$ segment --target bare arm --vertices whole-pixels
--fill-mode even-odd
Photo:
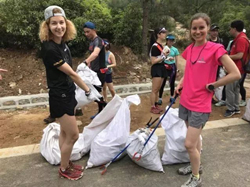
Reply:
[[[239,60],[243,58],[244,53],[242,52],[232,55],[230,55],[230,58],[233,60]]]
[[[85,61],[89,66],[91,62],[97,58],[101,50],[99,47],[95,47],[93,52],[91,54]]]
[[[106,67],[111,68],[116,66],[116,60],[114,55],[111,51],[110,54],[111,64]]]
[[[229,56],[230,55],[224,54],[220,59],[220,60],[222,64],[225,68],[228,74],[224,77],[213,83],[211,84],[216,88],[227,84],[240,79],[241,78],[241,74],[240,74],[239,70],[235,64]]]
[[[0,73],[2,72],[7,72],[7,70],[5,69],[1,69],[0,67]],[[1,73],[0,76],[0,80],[2,80],[2,78]]]
[[[165,59],[161,58],[160,58],[152,56],[150,58],[151,62],[153,65],[159,63],[160,63]]]
[[[65,63],[59,67],[57,68],[61,71],[68,75],[78,86],[86,92],[88,92],[91,90],[88,87],[76,72],[66,63]]]

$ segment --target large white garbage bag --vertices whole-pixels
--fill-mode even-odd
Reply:
[[[162,164],[164,165],[178,163],[182,163],[189,162],[189,156],[184,144],[186,136],[187,130],[187,129],[186,125],[184,121],[178,117],[178,108],[176,109],[170,108],[168,112],[165,116],[161,123],[162,128],[165,130],[166,136],[164,152],[162,158]]]
[[[81,141],[83,148],[81,151],[82,156],[89,152],[91,144],[94,139],[101,131],[107,127],[107,126],[112,120],[116,114],[122,103],[122,98],[117,95],[114,96],[114,97],[106,106],[92,121],[88,126],[84,127],[83,132],[83,137]]]
[[[132,104],[136,104],[136,105],[140,104],[140,99],[138,95],[127,96],[123,101],[118,111],[113,119],[107,127],[100,133],[99,133],[91,144],[90,156],[86,168],[90,168],[94,166],[98,166],[106,163],[113,159],[125,146],[130,132],[130,122],[131,122],[129,106]]]
[[[76,107],[81,107],[93,101],[93,100],[97,100],[102,97],[101,95],[96,89],[93,85],[100,86],[101,84],[101,83],[96,73],[97,72],[92,71],[86,64],[82,63],[77,67],[77,68],[76,72],[87,85],[91,90],[91,95],[87,98],[86,94],[85,96],[85,91],[76,85],[75,96],[76,99],[78,103]]]
[[[139,150],[143,149],[142,148],[144,144],[151,132],[148,132],[145,127],[145,130],[139,129],[137,130],[129,136],[127,143],[128,145],[130,142],[130,146],[127,149],[127,153],[132,160],[137,164],[140,166],[150,170],[155,171],[164,172],[162,165],[158,148],[158,138],[154,133],[144,148],[141,154]],[[132,158],[137,151],[138,153],[135,157],[135,159]],[[140,160],[136,160],[141,156]]]
[[[246,109],[244,114],[242,118],[247,121],[250,122],[250,98],[247,102]]]
[[[53,165],[57,165],[60,164],[61,159],[61,155],[59,145],[60,125],[57,123],[50,123],[43,131],[44,133],[42,139],[40,143],[40,151],[42,155],[49,163]],[[74,144],[70,160],[75,161],[75,160],[79,160],[81,157],[80,151],[82,150],[82,146],[83,145],[79,144],[79,140]],[[82,138],[82,134],[79,134],[79,139],[81,139]]]

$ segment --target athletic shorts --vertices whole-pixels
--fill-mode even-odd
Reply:
[[[199,129],[200,129],[200,127],[204,128],[205,125],[209,118],[210,114],[211,113],[204,113],[191,111],[186,108],[180,104],[179,107],[179,118],[180,118],[185,121],[187,121],[189,126]]]
[[[50,112],[50,116],[53,118],[59,118],[66,114],[70,116],[74,116],[75,108],[77,104],[77,102],[75,98],[75,92],[72,93],[67,95],[65,94],[63,94],[59,96],[50,95],[49,98]]]
[[[154,77],[158,77],[165,78],[167,75],[166,69],[164,65],[165,64],[155,64],[157,65],[152,65],[151,68],[151,74],[152,78]]]
[[[106,74],[106,78],[105,82],[108,83],[112,83],[112,73],[108,74]]]

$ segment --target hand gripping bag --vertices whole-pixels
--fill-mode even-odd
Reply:
[[[81,107],[95,100],[100,100],[98,99],[102,97],[101,95],[96,89],[93,85],[100,86],[101,84],[101,83],[96,73],[90,69],[89,68],[89,67],[85,65],[87,64],[81,63],[77,68],[76,72],[91,90],[91,93],[89,97],[88,98],[85,94],[85,93],[86,92],[76,85],[75,96],[76,99],[78,103],[76,107]]]
[[[127,96],[123,101],[118,111],[113,119],[107,127],[100,133],[99,133],[91,144],[90,156],[86,168],[90,168],[95,166],[99,166],[103,164],[105,164],[111,160],[125,147],[130,131],[130,122],[131,122],[129,106],[132,104],[136,104],[136,105],[140,104],[140,99],[138,95]]]
[[[153,134],[148,142],[145,146],[141,154],[141,159],[137,161],[139,155],[137,156],[133,159],[134,154],[140,150],[142,148],[150,133],[144,131],[140,129],[138,129],[129,136],[127,143],[128,145],[130,142],[130,146],[127,149],[127,153],[132,160],[137,164],[140,166],[153,171],[164,172],[160,157],[160,154],[158,148],[158,137],[154,134]]]
[[[82,148],[81,153],[82,157],[84,155],[90,151],[91,144],[95,137],[103,130],[107,127],[107,126],[112,120],[116,114],[122,103],[122,98],[117,95],[114,96],[114,97],[106,106],[92,121],[88,126],[84,127],[83,132],[83,136],[81,142],[83,146],[83,150]]]
[[[50,123],[43,131],[44,133],[42,139],[40,143],[40,151],[42,155],[49,163],[53,165],[57,165],[60,164],[61,158],[61,154],[59,146],[59,145],[60,125],[57,123]],[[79,134],[79,138],[77,142],[75,143],[72,151],[70,160],[75,161],[75,160],[79,160],[81,157],[80,151],[82,150],[81,144],[79,144],[79,140],[81,139],[82,135],[83,134]]]

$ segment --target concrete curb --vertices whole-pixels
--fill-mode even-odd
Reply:
[[[2,158],[6,158],[11,157],[28,155],[38,153],[40,153],[40,144],[31,144],[33,145],[28,145],[15,147],[7,148],[0,149],[0,159]],[[208,130],[218,128],[222,128],[229,127],[237,125],[246,125],[250,123],[239,118],[229,118],[231,119],[226,119],[211,121],[207,122],[206,127],[205,125],[204,130]],[[158,128],[155,132],[157,136],[165,136],[165,133],[163,128]]]

